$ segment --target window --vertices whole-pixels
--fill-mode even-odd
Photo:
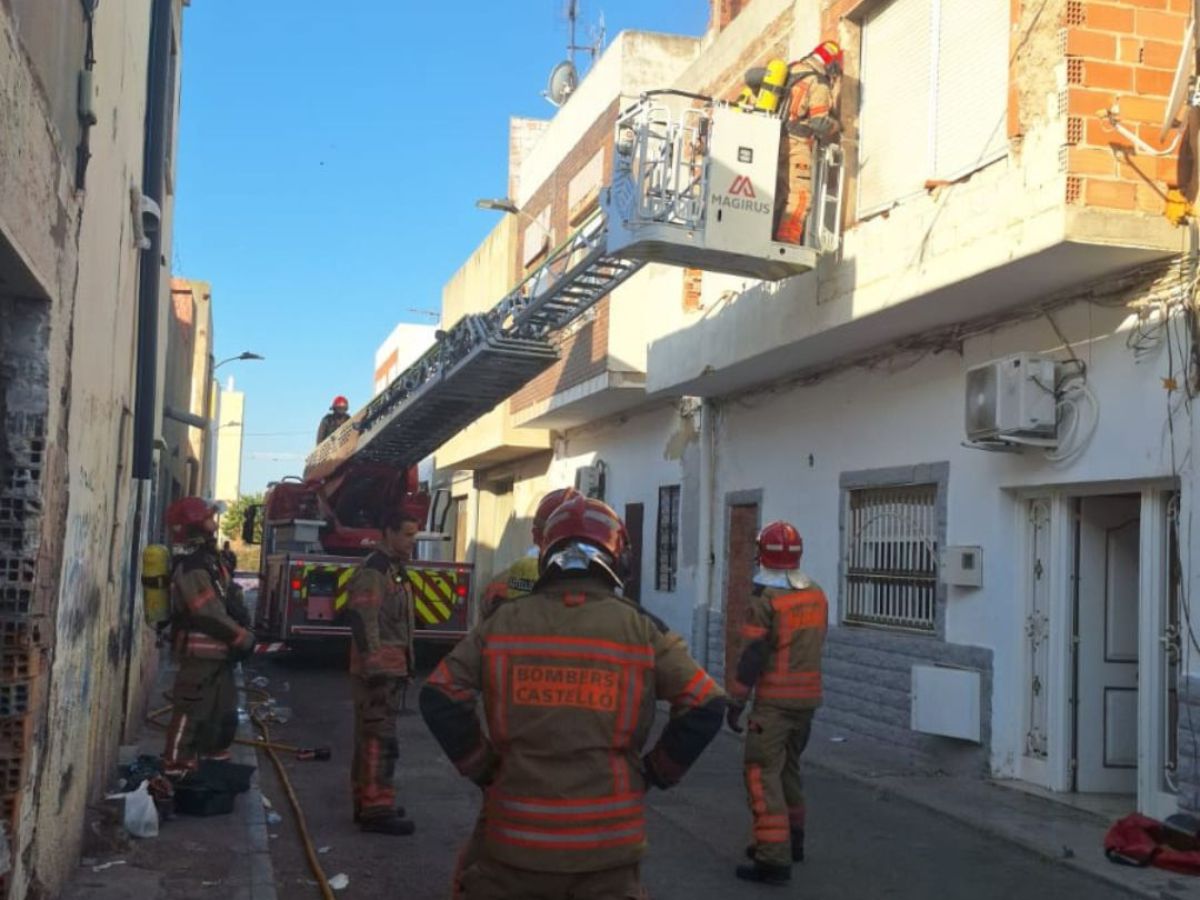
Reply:
[[[1003,155],[1007,147],[1008,54],[1011,25],[1009,0],[892,0],[864,21],[862,30],[861,91],[858,196],[859,215],[871,214],[921,190],[928,179],[953,180]]]
[[[848,491],[848,510],[844,540],[845,606],[844,621],[848,623],[934,632],[936,628],[938,538],[936,508],[937,484],[922,484],[902,487],[868,488]]]
[[[676,588],[680,503],[680,486],[668,486],[659,488],[656,552],[656,589],[665,592],[673,592]]]

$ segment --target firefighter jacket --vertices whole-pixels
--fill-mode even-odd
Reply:
[[[806,60],[789,74],[785,127],[788,133],[797,137],[815,137],[825,142],[837,138],[840,126],[835,113],[832,85],[823,65]]]
[[[352,634],[350,673],[364,677],[383,676],[404,677],[409,674],[412,653],[414,605],[404,563],[377,549],[359,565],[347,586],[349,602],[348,613]]]
[[[753,689],[756,704],[785,709],[812,709],[820,706],[822,697],[821,658],[828,617],[827,600],[820,587],[805,578],[798,587],[755,584],[741,632],[745,645],[734,677],[729,685],[729,693],[734,702],[744,705]]]
[[[317,445],[322,442],[343,424],[350,419],[349,414],[332,411],[324,416],[320,421],[317,435]]]
[[[231,608],[225,580],[214,554],[199,550],[176,560],[171,581],[173,639],[175,652],[180,658],[211,659],[227,659],[253,647],[254,637],[240,619],[245,606]]]
[[[513,867],[542,872],[581,873],[635,864],[644,853],[644,793],[649,785],[666,787],[677,783],[719,730],[726,702],[720,687],[690,656],[681,637],[636,605],[615,595],[602,581],[592,578],[553,577],[517,601],[503,601],[438,666],[421,692],[420,706],[427,725],[461,773],[484,787],[485,842],[488,856]],[[654,719],[657,699],[669,701],[672,715],[655,748],[640,758]],[[480,693],[489,728],[485,737],[475,707]]]
[[[529,551],[491,581],[485,590],[484,599],[484,615],[489,614],[497,600],[513,599],[530,594],[539,578],[538,563],[538,550],[531,547]]]

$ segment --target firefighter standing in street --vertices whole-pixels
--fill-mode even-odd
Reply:
[[[538,561],[540,555],[545,524],[550,515],[565,501],[578,493],[574,488],[566,487],[551,491],[543,497],[536,508],[531,527],[532,545],[525,554],[490,582],[484,590],[483,601],[484,616],[488,614],[498,600],[513,599],[530,593],[539,576]]]
[[[551,490],[540,500],[534,514],[531,529],[533,544],[525,554],[489,584],[484,592],[482,614],[485,618],[492,613],[500,601],[517,599],[531,593],[539,577],[539,559],[544,541],[544,528],[551,514],[569,498],[580,495],[572,486]],[[481,809],[473,832],[459,854],[452,877],[451,900],[459,900],[464,896],[463,875],[480,857],[485,839],[485,811]]]
[[[830,142],[838,137],[840,130],[835,108],[835,88],[843,70],[844,54],[837,42],[825,41],[803,59],[787,66],[780,60],[773,60],[764,68],[751,70],[746,76],[748,88],[742,92],[741,104],[772,112],[782,108],[784,132],[781,139],[776,191],[775,241],[800,245],[803,240],[811,201],[814,142]]]
[[[737,876],[745,880],[781,885],[791,880],[791,863],[804,860],[805,807],[800,762],[809,737],[813,716],[821,701],[821,655],[827,624],[827,600],[822,590],[799,569],[804,545],[797,530],[787,522],[775,522],[765,527],[757,537],[759,567],[741,634],[746,643],[729,688],[728,724],[736,732],[741,732],[740,718],[750,695],[754,691],[754,704],[746,725],[744,775],[753,819],[754,843],[746,850],[753,863],[737,867]]]
[[[318,445],[350,419],[348,411],[349,405],[347,398],[340,395],[334,398],[329,412],[320,421],[316,442]]]
[[[404,563],[410,559],[419,528],[416,518],[398,509],[388,511],[380,523],[381,543],[357,568],[347,587],[352,640],[350,668],[354,701],[355,741],[352,781],[355,820],[363,831],[396,835],[412,835],[415,826],[395,804],[394,773],[398,755],[397,718],[412,665],[413,602]]]
[[[226,759],[238,727],[236,686],[233,672],[238,660],[252,652],[256,637],[248,630],[244,607],[236,603],[232,607],[216,544],[215,507],[200,498],[190,497],[171,503],[166,512],[166,522],[175,552],[170,582],[173,647],[179,666],[172,693],[173,713],[168,728],[164,755],[164,768],[170,775],[184,775],[203,759]]]
[[[638,866],[645,849],[644,794],[649,786],[665,788],[677,783],[719,730],[726,702],[721,689],[689,655],[682,639],[635,604],[618,596],[628,538],[618,516],[601,501],[577,496],[561,504],[546,522],[540,578],[532,593],[515,601],[504,601],[441,662],[420,694],[421,711],[429,728],[460,772],[485,789],[485,838],[482,854],[463,876],[467,900],[592,900],[643,897]],[[641,757],[659,698],[671,702],[671,718],[654,748]],[[485,737],[476,710],[481,692],[489,729]]]

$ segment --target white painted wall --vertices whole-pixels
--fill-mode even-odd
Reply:
[[[840,474],[849,471],[949,460],[948,543],[983,546],[984,586],[980,590],[948,589],[946,641],[992,648],[994,656],[992,765],[998,775],[1014,775],[1023,740],[1023,620],[1025,615],[1016,489],[1034,486],[1162,477],[1172,473],[1166,425],[1166,398],[1161,379],[1167,374],[1166,350],[1136,364],[1122,333],[1112,333],[1125,314],[1080,303],[1054,316],[1089,368],[1090,382],[1102,406],[1099,428],[1087,449],[1073,464],[1054,466],[1034,450],[1018,456],[963,448],[964,379],[967,367],[1020,350],[1051,352],[1062,359],[1061,344],[1044,318],[966,342],[962,358],[950,351],[898,372],[853,370],[813,387],[784,389],[723,401],[719,427],[716,496],[715,547],[725,547],[724,497],[731,491],[763,489],[763,521],[787,518],[800,528],[806,543],[804,567],[830,594],[832,621],[838,620]],[[1186,414],[1177,416],[1177,457],[1182,465],[1191,436]],[[719,606],[723,553],[718,552],[711,602]],[[1182,473],[1185,523],[1191,504],[1191,470]]]
[[[633,101],[645,90],[671,87],[683,69],[698,56],[700,43],[697,39],[673,35],[631,31],[625,31],[618,34],[586,75],[572,97],[556,113],[553,120],[520,163],[516,178],[518,194],[514,199],[518,207],[523,209],[534,193],[549,177],[586,132],[619,96]]]
[[[395,377],[406,369],[433,345],[437,326],[408,323],[399,323],[377,349],[374,358],[373,395],[378,395]],[[395,361],[381,372],[381,367],[394,350],[397,354]]]
[[[548,473],[546,489],[574,484],[575,470],[601,459],[608,466],[605,501],[621,516],[627,503],[644,503],[641,600],[644,607],[662,619],[674,630],[687,638],[691,635],[695,588],[696,566],[683,564],[690,557],[681,538],[676,590],[670,594],[655,590],[655,550],[658,492],[660,486],[681,485],[683,481],[682,453],[689,437],[675,406],[661,406],[607,424],[579,429],[561,440]],[[688,505],[688,492],[684,488],[681,499],[681,520],[698,516],[698,510]]]

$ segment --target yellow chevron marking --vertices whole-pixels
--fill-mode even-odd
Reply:
[[[438,624],[438,620],[428,608],[422,600],[418,598],[414,598],[414,603],[416,611],[422,620],[427,624],[434,625]]]

